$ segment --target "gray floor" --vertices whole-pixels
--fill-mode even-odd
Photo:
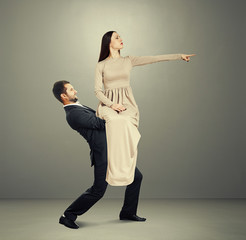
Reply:
[[[73,199],[58,200],[54,199],[45,200],[39,199],[16,199],[0,200],[1,221],[0,230],[0,238],[6,240],[27,240],[31,239],[36,240],[57,240],[69,239],[76,240],[95,240],[99,239],[116,240],[134,240],[138,239],[145,240],[220,240],[246,240],[246,200],[244,199],[159,199],[140,199],[138,211],[138,215],[147,218],[147,222],[142,222],[122,221],[118,220],[118,214],[122,204],[122,199],[102,199],[86,213],[78,218],[76,222],[80,225],[80,229],[69,229],[58,223],[58,219],[65,209]]]

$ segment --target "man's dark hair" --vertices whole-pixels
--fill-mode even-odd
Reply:
[[[63,103],[60,95],[63,93],[66,93],[66,89],[65,84],[67,84],[71,83],[65,80],[63,80],[55,82],[52,90],[55,97],[62,103]]]

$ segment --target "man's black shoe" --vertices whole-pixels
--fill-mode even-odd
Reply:
[[[63,216],[61,216],[59,220],[59,223],[64,225],[69,228],[76,229],[80,228],[79,227],[74,221]]]
[[[145,221],[146,219],[147,218],[142,218],[134,214],[132,215],[120,215],[120,220],[125,220],[140,221]]]

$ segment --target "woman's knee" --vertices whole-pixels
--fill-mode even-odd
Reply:
[[[114,124],[120,124],[122,125],[129,124],[129,120],[130,120],[128,116],[124,115],[115,115],[108,117],[107,122],[107,123]]]

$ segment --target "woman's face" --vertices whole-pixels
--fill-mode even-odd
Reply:
[[[113,32],[112,36],[111,37],[110,47],[114,49],[115,49],[119,50],[123,48],[123,43],[121,38],[117,32]]]

